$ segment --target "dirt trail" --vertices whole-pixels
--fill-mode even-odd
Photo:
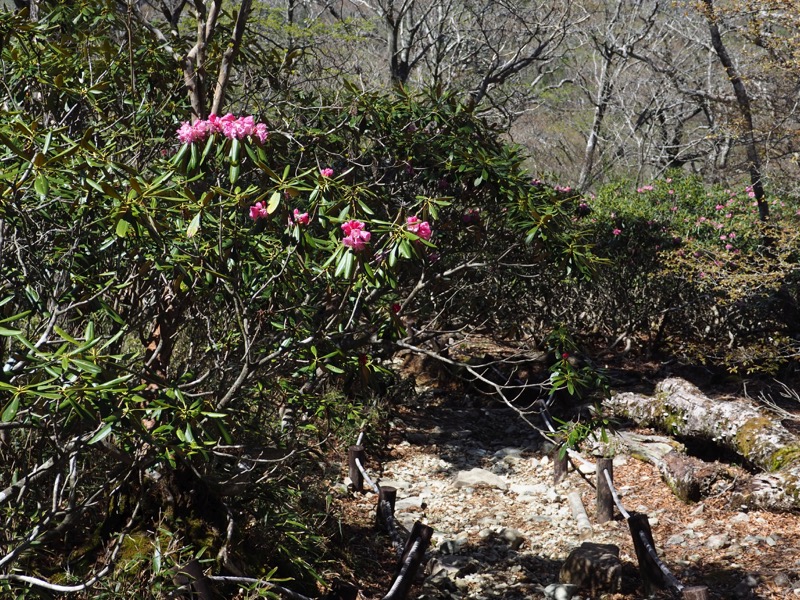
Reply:
[[[565,494],[578,489],[591,518],[594,512],[593,472],[585,478],[572,469],[564,483],[554,487],[549,443],[500,403],[456,393],[429,390],[416,397],[416,405],[397,406],[391,421],[387,448],[374,448],[366,440],[370,471],[380,484],[398,488],[397,517],[408,529],[417,519],[435,529],[424,584],[413,589],[410,598],[520,599],[545,597],[544,588],[558,581],[559,568],[571,549],[581,543]],[[730,488],[698,504],[684,505],[673,496],[652,466],[623,455],[614,460],[614,480],[626,509],[648,514],[660,556],[684,585],[708,585],[711,599],[749,598],[780,599],[800,597],[800,522],[796,515],[738,511],[729,506]],[[373,531],[376,497],[370,493],[344,500],[345,516],[373,568],[361,581],[366,596],[382,596],[392,575],[394,565],[387,538]],[[603,596],[610,600],[635,600],[643,597],[635,556],[626,522],[618,514],[613,521],[599,526],[594,520],[591,541],[617,544],[623,564],[623,593]],[[491,472],[502,481],[458,487],[459,473],[478,468]],[[573,598],[590,597],[584,591]]]

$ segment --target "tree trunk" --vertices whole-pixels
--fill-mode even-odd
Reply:
[[[733,87],[738,106],[742,116],[744,128],[744,140],[748,161],[748,168],[753,192],[758,205],[760,220],[766,221],[769,215],[769,211],[763,188],[760,160],[756,146],[750,98],[743,81],[736,68],[723,42],[717,22],[717,17],[714,9],[713,0],[703,0],[705,7],[705,16],[708,23],[713,47],[720,60]]]
[[[629,392],[613,395],[605,404],[614,415],[627,417],[639,423],[660,428],[671,434],[687,438],[700,438],[736,453],[749,464],[764,471],[739,488],[736,493],[736,502],[749,507],[791,511],[800,509],[800,440],[773,418],[745,400],[715,400],[704,395],[697,387],[682,379],[670,378],[657,385],[654,397]]]
[[[594,162],[594,157],[600,133],[606,110],[611,99],[613,88],[611,80],[612,53],[604,47],[603,52],[603,62],[595,105],[593,120],[584,153],[584,158],[578,182],[578,190],[585,192],[591,181],[591,174]]]

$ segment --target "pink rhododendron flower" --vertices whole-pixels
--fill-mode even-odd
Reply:
[[[304,226],[308,225],[310,220],[308,213],[300,213],[299,209],[295,208],[293,211],[293,219],[295,223],[299,225]]]
[[[261,218],[267,218],[269,215],[267,208],[266,203],[262,202],[256,202],[256,204],[250,207],[250,218],[254,220]]]
[[[370,241],[371,233],[364,230],[365,224],[357,220],[351,220],[342,224],[341,227],[345,235],[341,243],[355,251],[360,251],[364,249],[366,244]]]
[[[253,134],[259,141],[262,145],[266,140],[268,136],[268,132],[267,129],[266,124],[260,122],[256,124],[254,134]]]
[[[183,122],[177,132],[178,139],[183,143],[192,143],[195,139],[195,130],[191,123],[187,122]]]
[[[619,236],[622,232],[622,230],[618,228],[614,228],[616,229],[613,229],[612,234],[615,236]]]
[[[320,175],[323,177],[328,178],[334,175],[334,170],[331,168],[325,168],[320,171]]]
[[[252,115],[238,118],[229,113],[221,117],[213,114],[206,120],[199,120],[192,124],[186,122],[182,124],[178,131],[178,139],[184,143],[191,143],[197,141],[203,141],[211,135],[219,133],[230,139],[243,139],[247,137],[253,137],[263,143],[268,136],[266,125],[262,123],[257,123]]]
[[[427,221],[422,221],[416,216],[412,216],[407,218],[406,226],[409,231],[417,235],[424,240],[430,240],[432,233],[431,227]]]
[[[725,245],[726,250],[730,251],[731,250],[733,249],[733,246],[729,243]]]

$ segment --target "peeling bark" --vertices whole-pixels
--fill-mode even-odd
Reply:
[[[658,384],[654,397],[629,392],[613,395],[605,404],[612,414],[626,417],[644,425],[653,426],[674,435],[705,440],[735,453],[751,465],[765,472],[752,478],[737,490],[735,502],[744,507],[789,511],[800,510],[800,439],[781,425],[780,420],[768,415],[749,402],[742,400],[715,400],[704,395],[697,387],[682,379],[670,378]]]

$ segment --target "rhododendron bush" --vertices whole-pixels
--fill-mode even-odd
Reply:
[[[111,95],[74,90],[61,58],[83,53],[37,45],[37,73],[9,72],[7,113],[0,129],[0,155],[4,166],[0,208],[0,415],[9,468],[0,473],[1,505],[16,497],[7,525],[0,590],[30,584],[13,579],[17,569],[43,573],[29,547],[65,543],[90,559],[69,565],[61,580],[78,588],[103,571],[94,565],[115,560],[114,550],[135,531],[169,531],[169,539],[145,537],[127,568],[151,574],[147,589],[169,589],[173,575],[154,566],[154,544],[160,561],[185,562],[207,547],[220,565],[232,559],[253,574],[267,574],[273,557],[282,553],[290,576],[309,572],[308,564],[292,563],[293,549],[316,530],[282,514],[283,500],[308,472],[294,466],[344,427],[356,428],[369,418],[369,398],[385,390],[394,341],[426,338],[432,331],[494,325],[514,310],[506,301],[521,295],[508,268],[524,272],[535,258],[545,269],[577,264],[562,229],[569,216],[561,205],[534,196],[519,149],[504,144],[499,133],[448,94],[368,93],[348,88],[326,106],[280,103],[259,114],[235,110],[193,119],[186,103],[176,102],[168,70],[156,61],[139,80],[128,80],[129,64],[113,64],[117,85],[140,86]],[[36,44],[47,23],[34,24],[17,17],[9,44]],[[281,433],[279,408],[299,415],[291,436]],[[142,65],[162,57],[160,48],[144,45]],[[64,5],[64,22],[85,18]],[[131,109],[129,93],[149,94]],[[22,92],[35,84],[39,101]]]

